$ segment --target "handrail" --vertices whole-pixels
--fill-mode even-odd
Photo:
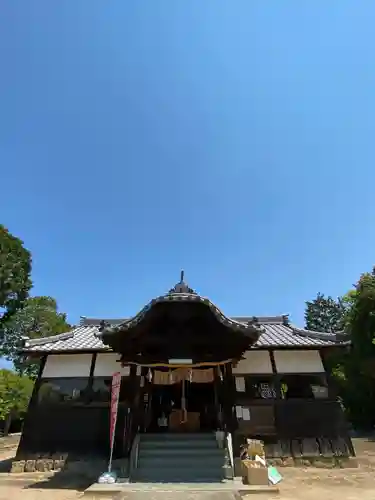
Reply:
[[[133,473],[138,466],[139,447],[140,439],[140,435],[138,431],[133,441],[133,443],[131,449],[129,463],[129,479],[131,480]]]
[[[233,445],[232,434],[229,432],[227,432],[226,435],[226,442],[227,448],[229,455],[230,463],[232,468],[233,474],[234,472],[234,462],[233,449]]]

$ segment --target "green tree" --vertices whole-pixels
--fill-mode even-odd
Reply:
[[[336,300],[329,296],[326,297],[319,292],[314,300],[306,302],[305,317],[306,328],[313,331],[335,333],[343,330],[346,326],[348,311],[351,305],[349,293],[343,298]],[[331,372],[335,382],[339,395],[345,404],[347,385],[346,375],[344,366],[345,362],[346,353],[342,351],[332,352],[326,359],[327,367]]]
[[[2,225],[0,225],[0,321],[6,321],[7,318],[22,306],[27,297],[32,284],[30,277],[31,269],[31,256],[29,251],[25,249],[21,240],[10,234],[8,230]],[[0,334],[1,332],[1,322],[0,324]]]
[[[5,421],[4,430],[4,435],[8,434],[11,423],[14,418],[22,418],[27,410],[29,400],[31,396],[33,388],[33,382],[29,377],[21,376],[9,370],[4,369],[0,369],[0,420]]]
[[[351,419],[354,425],[361,428],[372,428],[375,423],[375,301],[375,267],[372,272],[363,274],[354,288],[349,294],[347,299],[350,303],[346,318],[346,325],[351,336],[352,344],[350,354],[346,358],[344,367],[347,383],[345,402]]]
[[[345,303],[340,299],[335,300],[331,296],[326,297],[319,292],[314,300],[306,302],[305,317],[305,324],[307,329],[319,332],[325,332],[334,333],[342,330],[344,326],[344,319],[346,312]]]
[[[67,323],[65,314],[58,312],[57,304],[54,298],[43,296],[32,297],[27,299],[23,307],[15,312],[3,325],[3,341],[1,346],[0,353],[7,359],[13,362],[17,372],[21,373],[26,373],[30,376],[35,376],[37,366],[31,364],[25,365],[23,355],[19,353],[23,337],[35,338],[46,337],[66,332],[70,330],[71,326]]]

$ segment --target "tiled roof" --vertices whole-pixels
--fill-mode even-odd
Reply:
[[[302,347],[324,347],[336,345],[344,345],[349,342],[344,334],[336,334],[312,332],[307,330],[301,329],[287,323],[287,316],[279,316],[275,317],[258,317],[257,320],[263,331],[253,348]],[[84,351],[88,350],[97,351],[105,351],[110,350],[102,342],[100,338],[99,327],[101,320],[96,319],[82,318],[81,324],[68,333],[46,338],[26,340],[24,348],[24,352],[59,352]],[[237,317],[232,319],[237,322],[247,323],[249,321],[254,320],[254,317]],[[107,323],[115,325],[125,320],[105,320]]]
[[[118,332],[123,333],[139,325],[155,306],[168,303],[180,303],[201,304],[208,308],[217,321],[228,328],[243,333],[252,339],[252,343],[257,341],[261,333],[262,329],[258,322],[257,318],[252,318],[248,321],[242,321],[235,318],[228,317],[209,299],[198,294],[182,281],[165,294],[157,297],[148,302],[136,315],[131,318],[125,320],[120,324],[111,322],[107,324],[103,321],[100,323],[103,343],[111,346],[111,337]]]
[[[105,347],[98,335],[99,331],[97,326],[78,326],[67,334],[64,334],[65,338],[61,338],[62,335],[53,336],[47,338],[26,340],[24,348],[24,351],[39,352],[52,352],[71,351],[94,350],[105,350]]]
[[[265,331],[260,337],[254,347],[306,347],[315,346],[319,347],[337,345],[338,343],[342,343],[335,334],[326,334],[316,335],[317,332],[309,332],[305,330],[296,328],[290,325],[286,325],[282,323],[271,323],[267,324],[263,324]]]

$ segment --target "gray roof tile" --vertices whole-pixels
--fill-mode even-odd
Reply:
[[[83,350],[105,350],[102,341],[97,336],[98,332],[98,328],[94,326],[78,326],[71,331],[69,337],[64,340],[59,339],[60,335],[48,338],[50,341],[46,343],[46,339],[34,339],[26,341],[25,344],[24,351],[29,352],[58,352],[76,350],[78,351]]]
[[[297,328],[291,325],[286,324],[284,315],[276,317],[258,318],[259,323],[263,328],[263,332],[254,347],[256,348],[275,347],[321,347],[347,344],[346,339],[341,335],[313,332]],[[65,352],[90,350],[97,351],[105,351],[109,350],[102,342],[98,335],[99,331],[98,326],[101,320],[87,319],[85,318],[78,327],[67,333],[47,338],[26,340],[24,352]],[[250,318],[237,318],[234,320],[239,321],[247,322]],[[121,320],[107,320],[109,323],[118,324]]]
[[[337,344],[336,338],[333,334],[331,339],[328,338],[324,339],[314,338],[310,336],[300,334],[296,332],[293,327],[282,324],[263,324],[265,331],[260,337],[254,347],[293,347],[328,346]]]

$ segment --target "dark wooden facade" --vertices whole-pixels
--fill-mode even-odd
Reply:
[[[234,406],[227,404],[224,419],[227,430],[232,432],[235,438],[235,452],[238,456],[240,446],[247,437],[259,438],[265,441],[272,455],[277,452],[286,456],[292,455],[292,442],[298,442],[301,447],[304,441],[313,439],[319,444],[319,440],[330,443],[324,446],[331,447],[344,440],[347,444],[347,454],[353,454],[349,437],[348,428],[341,406],[337,401],[327,400],[303,400],[292,400],[249,401],[247,406],[250,410],[252,417],[250,422],[238,420],[235,415]],[[107,457],[109,448],[109,404],[100,404],[90,403],[79,405],[65,403],[53,405],[32,405],[25,420],[22,437],[17,455],[19,459],[46,457],[53,455],[68,455],[72,458],[97,457]],[[143,420],[142,403],[143,392],[138,377],[134,379],[134,389],[138,391],[129,405],[120,403],[116,430],[115,457],[127,456],[132,440]],[[232,390],[233,401],[236,394]]]

